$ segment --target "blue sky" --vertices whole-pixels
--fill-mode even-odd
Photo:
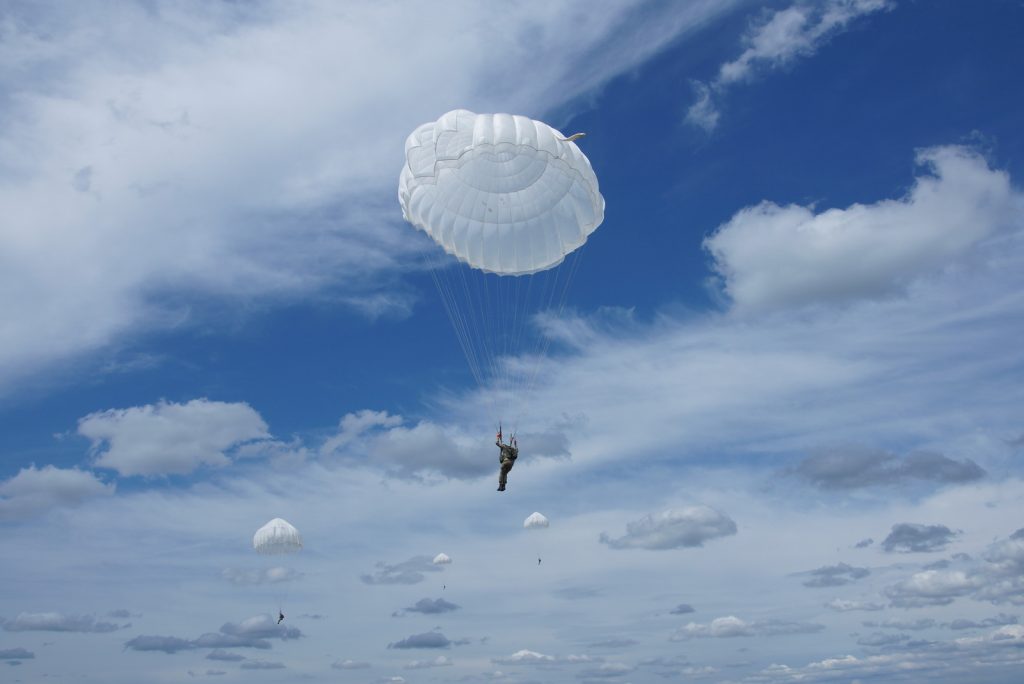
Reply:
[[[817,2],[444,3],[443,8],[387,3],[8,3],[0,21],[0,391],[0,532],[9,551],[0,567],[0,681],[82,676],[105,681],[564,682],[1016,681],[1024,640],[1024,484],[1021,467],[1024,360],[1024,149],[1020,2],[825,0]],[[474,383],[427,271],[433,244],[403,220],[395,194],[407,134],[452,108],[525,114],[582,138],[607,203],[605,221],[586,244],[562,315],[533,318],[532,331],[552,343],[520,429],[521,458],[498,496],[488,387]],[[271,517],[285,517],[304,533],[303,553],[269,562],[251,552],[251,534]],[[548,530],[522,529],[533,510],[551,518]],[[267,617],[281,605],[289,618],[279,627]],[[442,551],[454,560],[439,570],[429,560]]]

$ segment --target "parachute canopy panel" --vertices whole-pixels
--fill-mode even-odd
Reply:
[[[298,530],[288,522],[280,518],[274,518],[254,533],[253,542],[253,549],[262,554],[284,554],[296,552],[302,549],[303,545],[302,539]]]
[[[580,247],[603,220],[605,204],[590,162],[574,142],[546,124],[523,116],[504,114],[478,114],[465,110],[454,110],[416,129],[406,140],[406,162],[400,176],[398,192],[404,218],[430,236],[444,250],[475,269],[500,275],[524,275],[556,267],[567,255]]]
[[[524,520],[523,527],[527,529],[534,529],[549,528],[549,522],[548,518],[538,512],[534,512]]]
[[[453,561],[448,555],[442,552],[436,555],[432,561],[434,565],[444,565],[449,564]]]

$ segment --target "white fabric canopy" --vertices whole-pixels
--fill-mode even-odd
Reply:
[[[399,178],[399,198],[405,219],[422,230],[450,254],[474,268],[501,275],[523,275],[549,269],[561,263],[567,254],[580,247],[603,220],[605,204],[589,161],[576,144],[546,124],[521,116],[506,114],[478,114],[465,110],[454,110],[416,129],[406,140],[406,163]]]
[[[288,522],[280,518],[275,518],[259,529],[253,537],[253,546],[256,551],[263,554],[282,554],[295,552],[303,548],[302,538],[298,530]]]

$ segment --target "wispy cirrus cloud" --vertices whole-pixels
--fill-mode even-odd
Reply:
[[[736,84],[753,79],[756,75],[788,65],[797,59],[811,56],[832,37],[848,28],[853,21],[861,17],[892,7],[890,0],[821,0],[817,2],[800,1],[778,11],[765,11],[753,23],[743,38],[745,48],[739,56],[721,65],[716,76],[707,84],[697,81],[692,82],[698,100],[687,110],[686,121],[709,132],[716,128],[721,116],[716,101]]]
[[[5,113],[0,129],[0,199],[7,229],[0,235],[0,307],[7,313],[0,341],[0,386],[6,391],[21,379],[114,345],[134,331],[165,330],[245,309],[232,303],[272,306],[301,298],[327,297],[373,316],[407,313],[412,296],[394,277],[424,245],[394,218],[393,181],[405,136],[417,125],[462,102],[483,111],[545,112],[640,64],[678,35],[730,9],[733,2],[640,8],[628,1],[595,14],[585,2],[551,4],[538,1],[500,11],[470,4],[410,9],[363,2],[343,9],[328,3],[223,6],[127,4],[116,9],[92,0],[61,9],[32,3],[10,7],[3,30],[0,85]],[[500,79],[500,95],[489,86]]]

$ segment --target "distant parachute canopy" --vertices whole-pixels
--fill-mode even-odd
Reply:
[[[445,251],[475,269],[500,275],[525,275],[549,269],[561,263],[568,254],[579,248],[603,221],[605,204],[589,161],[571,139],[542,122],[511,114],[478,114],[465,110],[453,110],[417,128],[406,140],[406,162],[399,179],[399,199],[405,219],[428,234]]]
[[[262,554],[284,554],[296,552],[303,548],[302,538],[298,530],[288,522],[280,518],[275,518],[259,529],[253,537],[253,549]]]
[[[433,560],[433,564],[438,565],[444,565],[449,564],[453,561],[449,556],[444,553],[440,553],[435,556]]]
[[[524,520],[523,526],[527,529],[532,529],[549,528],[549,520],[545,516],[538,512],[534,512]]]

